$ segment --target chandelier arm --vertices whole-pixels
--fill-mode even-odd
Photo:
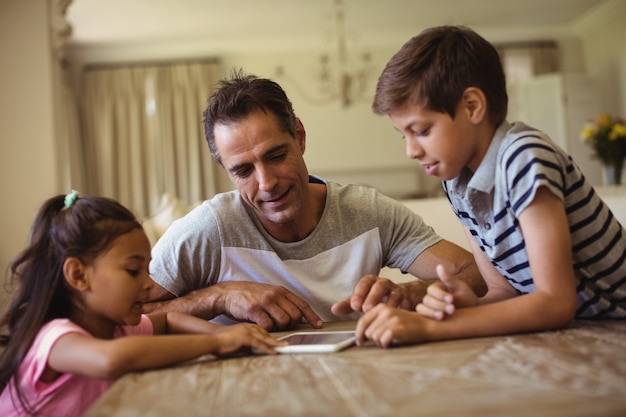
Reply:
[[[299,84],[296,80],[285,73],[282,73],[280,76],[297,92],[298,96],[300,96],[307,102],[314,105],[327,105],[331,103],[337,99],[336,94],[330,94],[326,97],[320,98],[316,98],[306,92],[304,88],[301,88]]]
[[[352,70],[349,60],[345,12],[343,0],[333,0],[335,27],[337,60],[333,69],[333,61],[327,53],[320,56],[320,69],[317,75],[317,80],[320,84],[320,92],[322,97],[317,98],[310,94],[294,79],[286,74],[281,67],[277,67],[277,76],[285,78],[305,101],[315,105],[326,105],[338,100],[343,108],[348,108],[357,103],[365,102],[368,96],[367,89],[371,75],[371,55],[367,52],[362,54],[362,62],[357,62]]]

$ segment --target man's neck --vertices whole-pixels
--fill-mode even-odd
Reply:
[[[309,183],[309,190],[307,202],[302,208],[299,216],[291,222],[277,225],[269,228],[265,226],[266,231],[274,238],[282,242],[296,242],[302,240],[312,233],[318,224],[323,214],[325,207],[327,189],[325,184],[313,183]]]

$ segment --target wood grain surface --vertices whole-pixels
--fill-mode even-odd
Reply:
[[[87,413],[86,417],[143,416],[214,416],[238,416],[451,416],[476,417],[495,416],[576,417],[626,416],[626,321],[575,321],[563,330],[499,337],[479,338],[382,349],[368,345],[330,354],[286,354],[275,356],[245,356],[225,359],[205,358],[196,362],[161,370],[129,374],[120,379]],[[354,322],[326,323],[326,330],[342,330],[354,328]]]

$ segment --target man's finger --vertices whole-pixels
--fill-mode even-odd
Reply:
[[[334,304],[331,308],[331,312],[336,315],[338,316],[342,316],[350,314],[354,312],[350,305],[350,298],[344,300],[342,300]]]
[[[254,323],[258,324],[259,326],[268,331],[273,330],[275,323],[265,310],[256,310],[250,314],[250,315],[247,319]]]
[[[371,275],[367,275],[359,280],[353,291],[352,295],[350,297],[350,306],[353,311],[362,311],[364,302],[370,291],[373,285],[375,284],[377,277]]]
[[[390,289],[386,298],[385,304],[386,304],[392,307],[399,308],[407,308],[408,302],[404,302],[406,301],[402,287],[397,286]]]
[[[287,297],[293,304],[298,311],[299,316],[298,321],[300,321],[302,317],[314,328],[322,328],[323,323],[320,317],[313,310],[308,303],[293,293],[289,293]]]
[[[366,295],[361,307],[362,311],[367,311],[376,305],[388,299],[391,294],[395,289],[394,298],[398,298],[402,294],[397,292],[399,291],[398,286],[392,283],[390,279],[376,277],[376,280],[370,285],[368,293]],[[395,306],[397,305],[397,301]]]

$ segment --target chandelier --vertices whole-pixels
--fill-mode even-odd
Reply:
[[[365,99],[368,91],[368,85],[372,71],[371,56],[369,52],[362,52],[357,59],[352,59],[348,49],[347,34],[345,24],[345,13],[343,0],[334,0],[333,16],[335,21],[335,32],[336,48],[334,52],[322,54],[319,58],[318,67],[314,75],[319,85],[319,93],[317,97],[307,94],[302,87],[298,89],[304,99],[312,103],[323,105],[337,101],[346,109],[355,103]],[[277,77],[287,77],[284,68],[280,65],[276,70]]]

